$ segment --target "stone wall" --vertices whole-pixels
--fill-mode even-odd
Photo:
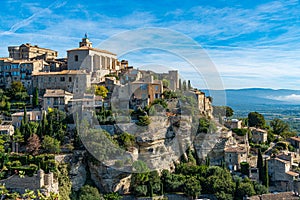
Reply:
[[[52,192],[57,193],[59,192],[57,179],[54,177],[53,173],[44,174],[44,173],[41,169],[40,171],[39,169],[38,174],[33,175],[32,177],[26,176],[23,178],[19,177],[18,175],[14,175],[6,179],[0,181],[0,185],[6,184],[5,185],[7,189],[23,193],[25,192],[25,189],[36,190],[44,189],[46,193],[48,193]]]

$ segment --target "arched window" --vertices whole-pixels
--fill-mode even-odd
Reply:
[[[79,61],[78,60],[78,55],[75,55],[74,58],[75,62]]]

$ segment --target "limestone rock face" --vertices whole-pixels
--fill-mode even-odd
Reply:
[[[148,167],[153,170],[159,170],[166,169],[172,171],[174,168],[174,164],[179,158],[187,149],[191,144],[191,119],[189,118],[184,119],[181,117],[179,126],[173,126],[180,120],[175,117],[165,118],[167,117],[155,117],[148,128],[139,134],[136,138],[137,143],[139,146],[139,159],[147,163]]]
[[[106,166],[99,162],[94,163],[92,162],[88,162],[88,166],[90,171],[91,177],[91,178],[99,189],[104,192],[119,192],[120,194],[124,194],[129,192],[131,176],[131,174],[127,172],[120,171],[111,167]]]
[[[224,157],[224,151],[225,147],[229,145],[229,144],[232,145],[232,139],[231,132],[226,129],[224,131],[222,126],[218,126],[217,131],[214,133],[201,133],[197,136],[193,142],[194,147],[197,154],[198,159],[203,162],[204,162],[207,156],[210,158],[210,163],[213,165],[220,165]]]
[[[69,158],[70,168],[69,176],[71,180],[72,184],[72,188],[74,191],[78,191],[84,184],[86,181],[87,174],[86,167],[86,162],[84,158],[86,157],[86,152],[84,151],[75,151],[73,155]]]

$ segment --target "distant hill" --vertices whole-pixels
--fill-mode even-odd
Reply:
[[[249,88],[245,89],[238,89],[216,90],[201,90],[208,95],[213,96],[213,104],[216,105],[224,104],[224,102],[235,110],[253,110],[251,111],[257,110],[264,109],[268,108],[281,107],[285,105],[300,105],[300,90],[296,90],[280,89],[278,90],[262,88]],[[226,101],[224,101],[224,93],[225,95]]]

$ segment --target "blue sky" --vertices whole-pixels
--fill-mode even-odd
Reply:
[[[138,1],[109,0],[105,1],[85,1],[81,0],[75,1],[68,0],[46,1],[9,0],[2,2],[0,10],[1,14],[0,37],[1,44],[0,56],[4,57],[8,55],[6,46],[13,45],[18,45],[29,42],[40,46],[57,50],[62,58],[66,55],[66,50],[77,47],[79,42],[86,32],[94,45],[101,47],[102,42],[108,40],[113,36],[127,31],[144,28],[165,28],[179,33],[197,42],[206,52],[218,71],[225,88],[245,88],[254,87],[299,89],[300,81],[300,3],[296,0],[269,1],[231,0],[227,1],[223,0],[209,1],[204,0],[194,1],[168,1],[164,0]],[[165,70],[178,68],[184,78],[191,79],[194,86],[202,88],[206,87],[199,74],[194,73],[193,69],[187,61],[175,55],[162,51],[147,49],[149,50],[138,50],[121,56],[120,59],[128,59],[131,64],[137,67],[144,68],[155,66]],[[116,49],[112,48],[105,46],[112,51]],[[181,40],[179,38],[176,42],[180,44]]]

